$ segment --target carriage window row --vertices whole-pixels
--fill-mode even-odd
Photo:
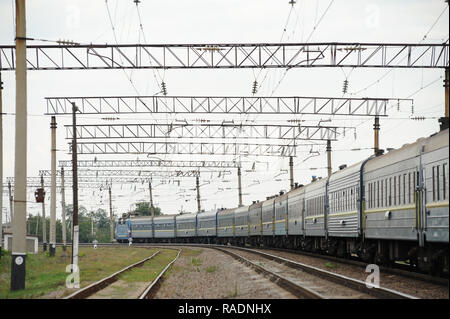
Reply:
[[[415,202],[414,195],[415,189],[419,179],[419,171],[414,172],[410,172],[396,175],[383,179],[368,183],[366,191],[367,191],[366,198],[367,208],[387,207],[391,206],[411,204]]]
[[[306,202],[306,216],[313,216],[320,215],[324,214],[325,210],[325,195],[323,195],[315,198],[309,199]]]
[[[432,200],[434,201],[438,201],[447,199],[447,195],[448,187],[447,182],[448,184],[448,177],[445,175],[449,173],[448,172],[447,163],[443,163],[445,164],[433,166],[432,169]]]
[[[359,186],[350,187],[329,193],[330,208],[330,212],[336,212],[354,210],[357,208],[357,201],[359,190]]]

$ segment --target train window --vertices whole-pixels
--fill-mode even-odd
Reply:
[[[403,196],[403,204],[407,203],[406,202],[406,174],[403,174],[403,194],[402,192]]]
[[[389,200],[388,205],[391,206],[392,204],[392,178],[389,178]]]
[[[397,196],[396,198],[397,194],[397,178],[398,177],[394,176],[393,185],[393,205],[396,205],[397,201],[396,202]]]
[[[440,198],[440,189],[439,174],[440,176],[439,171],[439,166],[436,166],[436,187],[437,199],[439,202]]]
[[[446,193],[447,189],[446,185],[447,181],[446,176],[446,165],[448,164],[444,163],[443,165],[442,172],[443,189],[443,199],[446,199],[447,195]]]
[[[380,188],[379,181],[377,181],[377,186],[376,201],[376,206],[379,207],[380,207]]]
[[[433,166],[432,169],[432,196],[434,202],[436,200],[435,187],[435,166]]]
[[[408,173],[408,203],[411,203],[411,173]]]
[[[368,208],[371,208],[371,183],[369,183],[368,186]]]
[[[401,205],[401,196],[402,190],[401,187],[402,189],[401,185],[402,187],[401,180],[401,175],[398,175],[398,205]]]

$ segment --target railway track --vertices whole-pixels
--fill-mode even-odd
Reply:
[[[155,294],[160,286],[163,279],[163,276],[168,270],[176,261],[179,257],[183,249],[179,249],[177,255],[160,273],[155,280],[153,280],[147,288],[142,292],[138,298],[139,299],[151,299]]]
[[[381,272],[388,274],[397,275],[409,278],[426,282],[430,282],[438,285],[445,286],[449,286],[449,279],[444,277],[438,277],[427,274],[422,273],[415,270],[406,270],[407,267],[397,264],[393,267],[379,266]],[[254,249],[269,250],[291,253],[322,259],[327,261],[336,262],[344,264],[366,268],[368,263],[361,261],[353,259],[348,259],[331,256],[315,253],[307,252],[299,250],[287,249],[282,248],[260,247],[250,247]]]
[[[438,277],[411,270],[407,270],[399,265],[397,268],[384,266],[380,266],[380,271],[387,274],[397,275],[408,278],[447,287],[449,286],[449,277]],[[263,250],[270,250],[291,253],[322,259],[327,261],[336,262],[349,265],[356,266],[363,268],[367,267],[367,263],[358,260],[341,258],[337,257],[291,249],[264,247],[251,247],[249,248]],[[133,243],[133,247],[145,247],[149,245],[153,247],[158,246],[172,246],[195,245],[211,245],[209,244],[194,244],[172,243],[157,243],[153,244],[145,243]],[[128,244],[110,243],[102,243],[103,246],[126,245]],[[241,248],[241,246],[232,246],[216,245],[222,247],[230,247]],[[92,246],[92,244],[87,244],[83,243],[82,246]],[[70,247],[70,244],[66,245]]]
[[[221,251],[240,261],[269,278],[283,288],[287,290],[300,298],[319,299],[344,298],[358,299],[365,298],[398,299],[419,299],[404,293],[380,287],[368,287],[365,282],[337,274],[270,254],[245,248],[227,248],[214,246],[213,248]]]
[[[111,275],[89,285],[75,292],[64,298],[65,299],[85,299],[93,295],[109,286],[113,283],[117,281],[120,275],[137,267],[141,266],[152,259],[160,253],[159,249],[157,252],[146,258],[138,262],[128,266],[116,272]],[[178,249],[178,254],[158,275],[144,290],[141,294],[140,292],[138,299],[146,299],[151,298],[155,294],[161,283],[164,274],[172,265],[177,259],[181,253],[182,249]],[[109,243],[105,246],[111,246]]]

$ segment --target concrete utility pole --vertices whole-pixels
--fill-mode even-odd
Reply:
[[[73,204],[72,239],[72,273],[74,269],[78,269],[78,255],[79,237],[78,214],[78,172],[77,167],[78,163],[77,158],[77,143],[76,120],[76,112],[78,109],[74,103],[72,103],[72,119],[73,129],[72,152],[72,160],[73,170],[72,174],[73,182]]]
[[[201,211],[200,196],[200,191],[199,178],[200,177],[196,176],[196,183],[197,195],[197,199],[198,213],[202,212]]]
[[[290,189],[293,190],[294,188],[294,172],[293,165],[294,167],[293,158],[291,155],[289,158],[290,177]]]
[[[66,251],[66,225],[65,215],[66,215],[65,199],[65,195],[64,176],[64,167],[62,167],[61,170],[61,196],[62,216],[62,235],[63,247],[63,251]]]
[[[443,130],[448,128],[449,126],[449,85],[450,83],[449,68],[446,68],[445,71],[444,87],[445,89],[445,112],[444,117],[439,119],[440,125],[440,129]]]
[[[45,193],[44,195],[44,199],[42,203],[42,220],[43,228],[42,232],[43,236],[43,251],[45,252],[47,249],[47,238],[46,227],[46,223],[45,204]],[[41,188],[44,189],[44,180],[42,174],[41,177]]]
[[[149,186],[150,202],[150,207],[152,219],[154,216],[154,208],[153,201],[152,190],[152,186],[151,182],[149,182]]]
[[[1,71],[0,74],[0,260],[2,255],[3,237],[3,222],[2,218],[3,212],[3,132],[2,119],[3,115],[2,110],[2,97],[3,83],[1,79]]]
[[[110,241],[113,242],[114,240],[114,222],[113,217],[112,202],[112,198],[111,185],[109,188],[109,197],[110,215]]]
[[[327,163],[328,177],[330,177],[332,173],[331,153],[331,140],[327,140],[327,145],[326,149],[327,155]]]
[[[242,201],[242,192],[241,175],[241,169],[239,166],[237,170],[238,180],[238,189],[239,203],[239,207],[243,206]]]
[[[8,180],[9,199],[10,203],[10,219],[12,225],[12,223],[14,214],[13,210],[14,212],[13,197],[11,188],[11,184]]]
[[[16,0],[16,100],[15,133],[15,171],[14,206],[13,233],[12,250],[11,291],[20,290],[25,289],[26,263],[26,216],[27,206],[26,202],[27,152],[27,82],[26,39],[26,23],[25,0]]]
[[[54,256],[56,251],[56,129],[57,125],[55,116],[51,116],[51,122],[50,126],[51,130],[51,193],[50,198],[51,196],[50,209],[50,256]]]
[[[376,157],[379,152],[379,131],[380,129],[379,118],[377,115],[375,118],[374,126],[373,124],[374,132],[374,155],[375,153]]]

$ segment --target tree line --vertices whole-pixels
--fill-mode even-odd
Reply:
[[[80,205],[78,210],[79,232],[79,242],[84,243],[91,243],[95,239],[100,243],[110,242],[110,223],[109,212],[101,208],[94,211],[88,211],[84,206]],[[38,237],[39,242],[43,242],[42,224],[43,226],[42,216],[34,216],[30,214],[27,218],[27,232],[28,236],[33,236]],[[73,205],[66,205],[66,241],[70,244],[72,236],[72,223]],[[150,206],[149,202],[138,202],[134,210],[129,211],[128,213],[137,213],[141,216],[151,216]],[[62,243],[62,221],[58,218],[56,221],[56,239],[57,243]],[[50,230],[50,218],[46,216],[46,223],[47,243],[49,242]],[[159,216],[162,210],[158,207],[154,207],[154,212],[155,216]]]

